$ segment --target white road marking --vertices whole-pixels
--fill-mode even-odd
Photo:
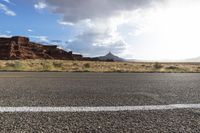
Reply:
[[[9,113],[26,112],[110,112],[127,111],[140,111],[157,110],[166,110],[183,109],[200,109],[200,104],[172,104],[170,105],[155,105],[137,106],[108,106],[102,107],[104,106],[98,107],[0,107],[0,113]]]

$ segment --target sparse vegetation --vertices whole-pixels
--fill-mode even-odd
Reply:
[[[0,71],[53,71],[74,72],[121,72],[119,73],[128,72],[172,72],[176,73],[191,72],[200,72],[200,63],[148,63],[137,63],[125,62],[127,63],[121,62],[108,62],[88,61],[77,61],[57,60],[10,60],[6,61],[0,60]]]

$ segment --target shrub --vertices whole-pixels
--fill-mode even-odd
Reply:
[[[89,63],[85,63],[84,66],[86,68],[90,68],[90,64]]]
[[[15,63],[11,62],[6,62],[5,66],[8,67],[15,67]]]
[[[170,66],[165,69],[178,69],[178,67],[174,66]]]
[[[141,64],[141,67],[145,67],[147,66],[143,64],[142,66]]]
[[[53,67],[53,66],[50,62],[46,61],[45,61],[41,63],[42,66],[44,71],[47,71],[52,69]]]
[[[161,69],[163,66],[159,63],[157,62],[154,64],[154,68],[157,69]]]
[[[62,68],[63,63],[61,62],[53,62],[54,67],[60,68],[61,66]]]
[[[77,63],[73,63],[73,66],[78,66],[78,64]]]
[[[15,61],[13,62],[7,62],[5,65],[6,68],[11,68],[17,70],[23,69],[23,63],[20,61]]]
[[[4,65],[1,61],[0,64],[0,69],[2,69]]]
[[[22,69],[23,67],[23,66],[22,62],[18,61],[16,61],[14,67],[16,69]]]

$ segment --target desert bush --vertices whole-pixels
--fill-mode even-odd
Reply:
[[[58,68],[62,67],[63,63],[61,62],[53,62],[53,66]]]
[[[143,64],[142,66],[141,64],[141,67],[145,67],[147,66]]]
[[[5,66],[8,67],[15,67],[15,63],[13,62],[6,62]]]
[[[154,64],[154,68],[157,69],[161,69],[163,66],[159,63],[157,62]]]
[[[47,61],[42,62],[41,64],[43,68],[43,70],[48,71],[48,70],[52,70],[53,66],[53,64]]]
[[[178,67],[174,66],[168,66],[170,67],[166,67],[166,69],[178,69]]]
[[[74,66],[78,66],[78,64],[76,63],[71,64]]]
[[[84,66],[86,68],[90,68],[90,64],[89,63],[85,63]]]
[[[18,61],[16,61],[14,67],[16,69],[22,69],[23,67],[23,66],[22,62]]]
[[[1,70],[4,66],[4,65],[1,61],[0,63],[0,68]]]
[[[5,67],[6,68],[10,68],[14,70],[22,70],[24,67],[23,63],[21,62],[23,61],[15,61],[13,62],[6,62]]]

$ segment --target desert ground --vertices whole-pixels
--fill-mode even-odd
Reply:
[[[167,63],[149,62],[143,63],[145,62],[112,62],[92,61],[79,61],[59,60],[0,60],[0,71],[33,71],[40,72],[45,71],[49,72],[53,71],[62,72],[106,72],[137,73],[147,72],[151,73],[155,72],[156,73],[196,73],[200,72],[200,63]]]

